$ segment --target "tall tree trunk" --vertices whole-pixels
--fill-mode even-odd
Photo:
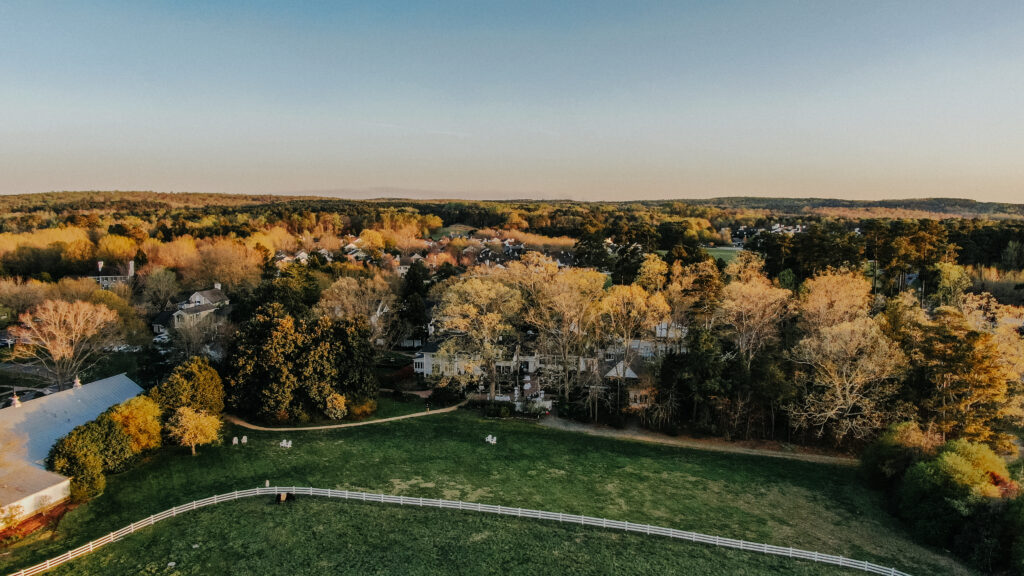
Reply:
[[[492,362],[490,369],[490,380],[489,399],[492,403],[495,399],[496,393],[496,382],[497,378],[496,369]]]

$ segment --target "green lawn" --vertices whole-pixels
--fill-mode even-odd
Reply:
[[[267,496],[220,505],[167,521],[53,572],[65,576],[104,574],[246,575],[401,574],[523,575],[558,574],[596,575],[614,573],[660,576],[677,573],[712,575],[762,574],[851,576],[854,572],[809,563],[620,532],[463,512],[430,510],[322,499],[301,499],[292,504],[276,505]]]
[[[266,433],[228,429],[226,436],[249,434],[248,446],[203,447],[195,459],[179,448],[165,449],[131,471],[109,478],[106,495],[67,514],[55,534],[37,536],[12,548],[8,557],[0,557],[0,572],[45,559],[139,519],[181,503],[230,490],[272,484],[360,490],[491,503],[642,522],[865,559],[916,574],[971,574],[950,558],[914,544],[897,522],[882,509],[882,495],[866,489],[853,468],[739,455],[695,451],[542,428],[529,422],[483,420],[471,412],[461,412],[358,428],[310,432]],[[541,533],[546,552],[534,554],[527,545],[522,555],[543,558],[561,550],[598,558],[592,570],[601,571],[615,554],[642,563],[647,559],[631,550],[641,542],[625,535],[602,535],[579,529],[526,522],[521,530],[504,533],[504,518],[470,520],[442,511],[367,510],[327,500],[294,520],[280,520],[283,526],[305,526],[312,542],[347,546],[346,527],[373,526],[378,540],[395,544],[373,546],[362,572],[388,571],[384,563],[417,549],[402,571],[436,571],[438,554],[455,554],[458,547],[439,542],[468,543],[478,531],[509,536],[481,546],[495,551],[476,566],[518,561],[498,543]],[[314,553],[302,550],[307,540],[295,536],[268,545],[262,538],[278,523],[254,501],[230,509],[258,514],[251,522],[242,512],[212,510],[194,528],[208,546],[223,545],[236,552],[210,552],[209,565],[245,565],[269,554],[308,559],[301,565],[312,573],[334,573],[330,565],[319,564]],[[684,564],[693,561],[699,573],[806,573],[796,564],[772,564],[763,556],[689,550],[692,545],[657,542],[680,549],[673,557]],[[126,542],[112,552],[125,560],[142,546],[171,555],[176,531],[155,526],[142,543]],[[431,534],[431,544],[399,544],[409,534]],[[499,437],[495,447],[482,442],[487,433]],[[290,450],[276,446],[283,437],[294,441]],[[239,532],[222,528],[229,520]],[[826,568],[815,568],[812,573],[829,574]],[[323,530],[323,541],[312,538]]]
[[[395,400],[387,394],[382,394],[378,399],[377,410],[369,419],[380,419],[426,411],[425,401],[421,398],[412,395],[408,395],[406,400],[400,401]]]
[[[733,260],[741,250],[741,249],[729,247],[710,247],[705,249],[707,253],[716,259],[722,258],[727,263]]]

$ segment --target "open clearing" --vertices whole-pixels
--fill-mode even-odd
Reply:
[[[720,258],[727,263],[733,261],[741,250],[741,248],[727,247],[710,247],[705,249],[706,252],[716,259]]]
[[[348,429],[282,433],[227,429],[226,436],[249,434],[248,446],[203,447],[194,459],[181,448],[162,449],[132,471],[110,477],[105,495],[68,513],[54,534],[40,534],[12,547],[9,556],[0,558],[0,573],[29,565],[174,505],[228,491],[271,484],[372,491],[402,495],[465,500],[627,520],[847,556],[897,568],[916,575],[972,573],[950,558],[915,544],[895,519],[884,512],[882,495],[865,488],[853,467],[698,451],[543,428],[529,422],[485,420],[470,412],[460,412]],[[161,573],[182,547],[205,555],[191,557],[217,574],[220,566],[269,566],[260,573],[334,574],[343,560],[356,573],[416,573],[509,571],[522,566],[525,573],[607,573],[611,564],[636,573],[764,574],[834,574],[833,569],[694,545],[515,519],[470,517],[445,511],[414,510],[303,499],[290,509],[258,500],[226,504],[136,534],[92,560],[100,564],[70,565],[65,573]],[[498,436],[497,446],[482,442],[487,433]],[[276,446],[285,437],[295,444],[290,450]],[[116,562],[134,562],[133,567],[114,568]],[[654,548],[669,550],[662,557],[650,551]]]

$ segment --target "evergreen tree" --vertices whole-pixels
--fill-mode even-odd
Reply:
[[[243,325],[236,335],[235,347],[229,362],[230,377],[227,382],[228,404],[243,414],[250,414],[269,421],[287,421],[293,417],[292,408],[293,395],[300,382],[300,374],[296,366],[296,359],[302,348],[302,334],[293,317],[289,316],[281,304],[273,303],[258,309],[250,321]]]

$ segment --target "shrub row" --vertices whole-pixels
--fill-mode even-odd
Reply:
[[[1005,461],[987,446],[962,440],[955,440],[943,444],[938,436],[921,430],[916,423],[903,423],[890,427],[862,456],[863,469],[872,483],[887,490],[892,508],[922,541],[949,549],[978,567],[989,572],[1010,570],[1024,576],[1024,499],[1019,498],[1020,486],[1011,476]]]
[[[138,396],[111,408],[92,421],[77,427],[59,440],[51,449],[46,462],[48,468],[58,473],[72,478],[71,493],[73,501],[83,501],[102,493],[106,483],[105,474],[124,471],[133,464],[141,452],[160,445],[160,409],[156,402],[147,396]]]
[[[224,388],[217,372],[204,357],[193,357],[175,368],[167,379],[143,396],[137,396],[111,408],[92,421],[77,427],[59,440],[51,449],[46,462],[48,469],[72,478],[71,488],[73,500],[80,502],[99,495],[104,491],[106,482],[105,474],[121,472],[130,467],[142,452],[161,446],[162,420],[172,417],[181,408],[185,407],[205,413],[220,414],[224,405]]]

